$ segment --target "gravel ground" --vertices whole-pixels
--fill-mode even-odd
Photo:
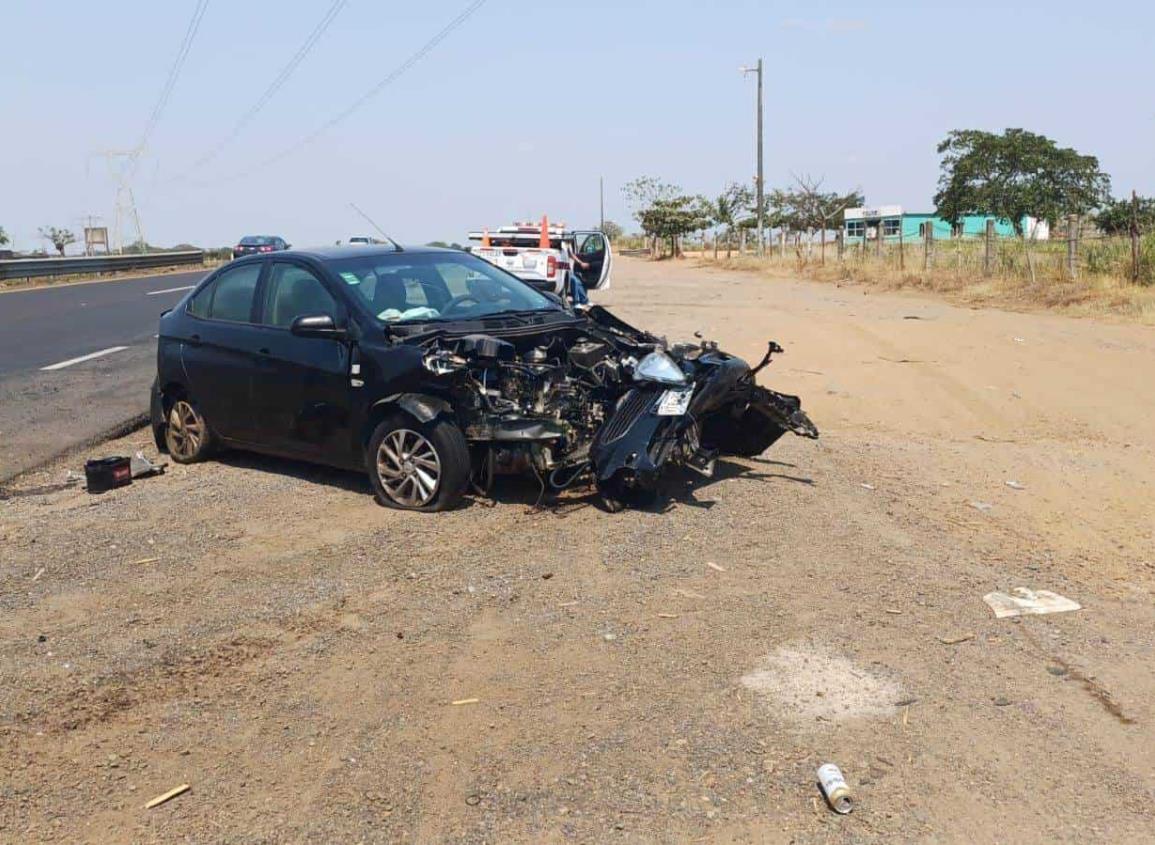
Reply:
[[[817,444],[790,437],[759,458],[722,460],[714,480],[674,476],[654,510],[605,515],[582,489],[539,511],[534,482],[506,481],[493,502],[479,500],[446,515],[408,515],[376,507],[360,476],[238,453],[92,497],[68,482],[63,462],[17,480],[0,502],[0,838],[6,842],[984,842],[1148,842],[1155,789],[1153,543],[1155,444],[1142,383],[1155,351],[1155,334],[1137,327],[953,308],[936,301],[626,260],[605,301],[633,322],[682,338],[697,329],[753,359],[771,335],[789,350],[762,380],[801,395],[824,436]],[[1019,586],[1050,589],[1083,603],[1081,612],[997,621],[981,596]],[[856,811],[837,817],[821,801],[813,773],[821,762],[839,763],[857,795]],[[107,454],[152,446],[143,432],[107,446]],[[144,802],[183,783],[191,790],[152,810]]]

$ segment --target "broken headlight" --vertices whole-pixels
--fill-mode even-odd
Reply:
[[[634,379],[640,381],[649,381],[667,385],[682,385],[686,383],[686,376],[673,359],[663,351],[656,350],[643,357],[634,370]]]

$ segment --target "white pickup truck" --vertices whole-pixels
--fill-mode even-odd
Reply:
[[[570,231],[561,226],[548,226],[548,248],[543,245],[542,226],[534,223],[522,223],[502,227],[492,232],[470,232],[469,239],[480,244],[469,248],[472,253],[513,274],[537,289],[563,296],[574,253],[589,267],[577,266],[573,268],[587,290],[605,290],[610,288],[613,255],[609,239],[599,231]]]

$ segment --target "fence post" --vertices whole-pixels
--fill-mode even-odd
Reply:
[[[1140,279],[1140,234],[1138,218],[1138,200],[1136,191],[1132,190],[1130,234],[1132,263],[1132,281],[1137,284]]]
[[[924,272],[929,271],[933,264],[934,235],[933,226],[933,220],[929,218],[923,223],[924,231]]]
[[[899,267],[900,271],[905,271],[905,266],[903,221],[901,216],[899,222],[898,235],[899,257]]]
[[[844,260],[844,236],[843,231],[840,227],[836,234],[836,245],[838,262],[842,264]]]
[[[1078,262],[1078,234],[1079,220],[1078,215],[1073,214],[1069,214],[1067,218],[1067,274],[1069,279],[1073,281],[1077,279]]]
[[[987,219],[985,225],[985,235],[983,272],[985,277],[993,274],[995,225],[994,219]]]

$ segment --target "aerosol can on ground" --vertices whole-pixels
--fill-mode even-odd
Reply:
[[[850,813],[854,806],[853,796],[841,771],[837,765],[830,763],[819,766],[817,772],[818,779],[822,790],[829,804],[837,813],[844,814]]]

